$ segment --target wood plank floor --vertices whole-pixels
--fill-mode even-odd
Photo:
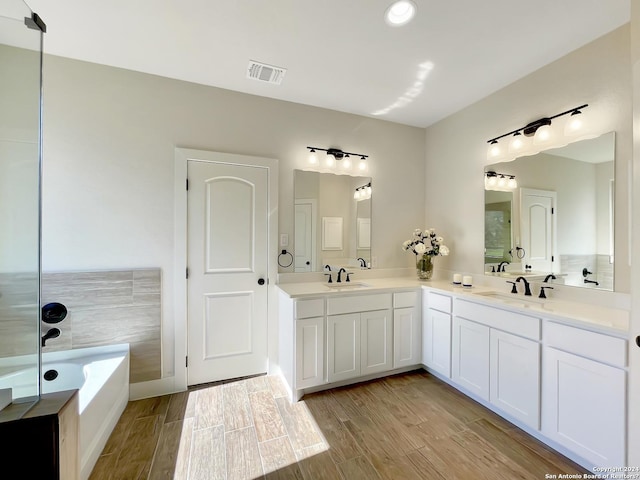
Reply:
[[[409,373],[305,396],[302,401],[291,405],[279,377],[261,376],[225,383],[207,385],[181,393],[130,402],[113,432],[89,480],[188,479],[315,479],[342,480],[403,479],[497,479],[544,479],[546,474],[575,474],[587,471],[421,369]]]

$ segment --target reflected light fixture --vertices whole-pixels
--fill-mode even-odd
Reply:
[[[367,184],[362,186],[355,189],[354,196],[354,200],[359,201],[369,199],[371,198],[372,188],[371,189],[371,184],[370,182]]]
[[[324,148],[308,146],[309,154],[307,166],[312,169],[316,169],[338,173],[350,173],[355,168],[359,174],[365,173],[368,169],[367,155],[353,152],[345,152],[337,148],[324,149]],[[326,157],[323,161],[319,161],[317,155],[317,151],[322,151],[326,152]],[[361,157],[355,166],[351,156]]]
[[[391,4],[387,9],[384,17],[387,24],[394,27],[406,25],[408,23],[414,18],[417,10],[416,4],[410,0],[399,0]]]
[[[508,174],[498,173],[494,171],[487,171],[484,178],[486,190],[499,190],[497,191],[511,190],[517,188],[518,185],[516,180],[515,175]]]
[[[517,129],[491,139],[487,141],[489,145],[487,153],[487,159],[492,160],[504,157],[506,150],[501,147],[499,141],[506,137],[512,136],[508,150],[509,154],[524,151],[530,142],[535,145],[545,145],[553,142],[558,133],[553,130],[552,125],[552,121],[560,117],[571,114],[565,126],[563,134],[568,137],[581,133],[583,125],[580,111],[588,107],[587,103],[552,116],[541,118]]]

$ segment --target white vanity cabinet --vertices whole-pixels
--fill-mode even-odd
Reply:
[[[625,465],[626,389],[627,340],[548,321],[543,326],[544,343],[543,360],[542,433],[595,465],[612,467]]]
[[[324,299],[301,300],[294,302],[295,330],[295,385],[297,389],[306,388],[320,385],[325,382],[324,371]]]
[[[452,345],[452,379],[462,387],[478,397],[494,405],[505,413],[531,427],[538,429],[540,420],[539,410],[540,402],[540,319],[533,317],[456,298],[454,306]]]
[[[452,305],[452,297],[450,296],[426,290],[423,293],[423,312],[424,319],[422,335],[422,363],[431,369],[448,378],[451,376],[451,339],[452,321],[451,317]]]
[[[421,299],[420,292],[416,291],[409,291],[405,292],[397,292],[393,294],[393,368],[399,368],[421,364],[422,350],[422,332]]]
[[[393,349],[392,294],[384,294],[332,297],[327,298],[327,376],[330,383],[393,369]]]

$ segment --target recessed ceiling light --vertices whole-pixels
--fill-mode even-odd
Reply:
[[[398,0],[388,7],[385,13],[385,21],[392,26],[401,26],[406,24],[413,19],[417,10],[416,4],[410,0]]]

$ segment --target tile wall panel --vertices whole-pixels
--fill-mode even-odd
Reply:
[[[43,332],[52,327],[58,327],[61,331],[60,337],[48,341],[43,351],[54,351],[123,343],[129,343],[131,352],[130,367],[130,382],[134,383],[161,378],[161,269],[137,269],[130,270],[79,272],[44,272],[42,278],[42,304],[57,302],[64,304],[68,311],[67,318],[55,325],[42,324]]]

